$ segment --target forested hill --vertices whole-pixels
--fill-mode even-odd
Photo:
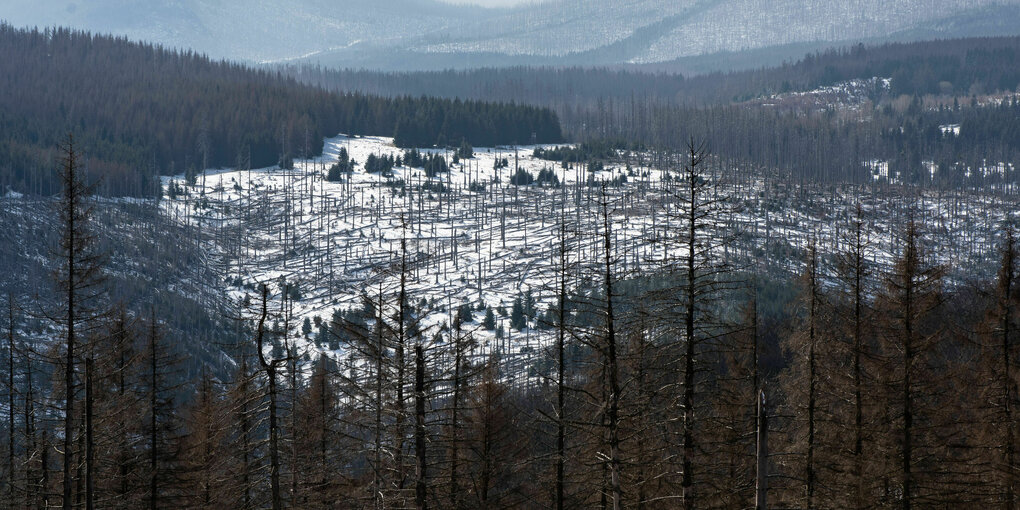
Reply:
[[[304,82],[315,84],[331,90],[347,90],[389,96],[407,94],[525,102],[556,107],[563,105],[597,106],[598,102],[643,100],[690,105],[723,104],[776,93],[809,90],[850,80],[877,77],[892,78],[891,94],[922,95],[930,94],[965,96],[1013,90],[1020,82],[1020,37],[987,37],[873,45],[855,45],[806,54],[800,60],[779,66],[724,73],[720,72],[686,77],[679,73],[685,68],[682,62],[608,68],[562,68],[522,67],[392,73],[362,70],[334,70],[308,65],[291,65],[283,67],[284,72]]]
[[[328,92],[274,72],[261,71],[195,54],[66,29],[22,30],[0,23],[0,155],[0,194],[9,190],[47,194],[56,191],[56,151],[60,141],[72,132],[87,156],[89,174],[102,182],[99,191],[106,194],[144,196],[155,192],[157,174],[180,173],[192,168],[243,165],[268,166],[290,157],[319,154],[323,138],[340,133],[395,136],[404,144],[420,146],[466,141],[477,146],[531,142],[561,142],[559,119],[551,110],[521,105],[406,97],[384,98],[355,93]]]

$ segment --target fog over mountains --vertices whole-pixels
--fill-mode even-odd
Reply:
[[[555,0],[498,8],[424,0],[299,0],[264,2],[237,0],[58,0],[6,0],[0,8],[0,18],[16,26],[67,26],[117,34],[174,47],[191,48],[211,56],[258,62],[306,60],[336,66],[387,69],[412,69],[530,64],[572,65],[652,64],[709,54],[778,47],[775,52],[799,55],[807,48],[860,41],[906,40],[1020,33],[1020,0],[771,0]]]

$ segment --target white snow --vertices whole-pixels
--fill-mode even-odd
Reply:
[[[580,164],[564,170],[557,163],[532,158],[533,146],[514,148],[475,148],[475,157],[453,166],[451,172],[429,179],[422,169],[396,168],[391,177],[365,173],[362,166],[368,155],[401,155],[390,138],[340,136],[327,140],[323,157],[295,162],[295,169],[211,170],[193,186],[186,186],[182,175],[164,179],[164,186],[180,185],[188,194],[160,202],[167,216],[205,232],[227,292],[235,300],[254,295],[255,284],[287,281],[301,288],[301,299],[295,302],[292,337],[314,355],[319,349],[299,333],[302,318],[318,316],[327,322],[334,308],[360,308],[362,295],[396,289],[402,239],[406,239],[412,271],[407,288],[415,303],[425,298],[438,310],[424,324],[434,332],[452,320],[448,312],[465,303],[510,309],[513,299],[532,289],[542,312],[554,301],[560,214],[567,217],[573,285],[592,281],[585,268],[601,260],[595,233],[602,231],[598,215],[599,187],[584,184],[591,178]],[[872,193],[873,188],[801,187],[780,177],[763,178],[737,169],[717,176],[721,194],[731,197],[716,226],[720,234],[737,239],[717,255],[740,267],[770,266],[795,274],[801,267],[800,251],[810,237],[817,238],[823,254],[837,251],[857,201],[863,203],[871,229],[872,256],[877,264],[888,264],[908,202],[894,193]],[[660,270],[683,253],[663,246],[677,228],[678,204],[670,198],[676,174],[651,166],[652,154],[633,153],[594,176],[599,181],[628,176],[626,185],[607,188],[617,249],[616,269],[621,275]],[[931,257],[967,269],[995,257],[997,229],[1005,218],[1018,216],[1009,201],[985,192],[929,192],[913,190],[921,221],[940,239],[929,247]],[[508,315],[496,318],[509,337],[501,339],[479,327],[485,312],[475,312],[471,327],[483,350],[497,348],[507,354],[537,351],[549,334],[538,330],[510,331]],[[563,187],[515,186],[508,183],[516,165],[536,175],[543,168],[553,169]],[[343,146],[358,164],[348,182],[327,182],[323,176]],[[888,162],[868,162],[878,175],[888,177]],[[509,168],[494,169],[495,160],[507,158]],[[430,192],[441,184],[452,192]],[[387,185],[402,179],[405,187]]]

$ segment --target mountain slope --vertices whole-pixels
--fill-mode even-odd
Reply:
[[[1020,0],[907,0],[889,3],[879,0],[778,0],[766,3],[759,0],[556,0],[509,9],[493,9],[441,3],[434,0],[395,0],[390,2],[305,0],[285,2],[245,2],[241,0],[160,0],[144,3],[131,0],[107,0],[87,3],[80,0],[38,6],[35,0],[9,0],[0,10],[0,17],[16,25],[60,25],[118,34],[175,47],[187,47],[218,57],[264,62],[304,59],[340,66],[395,69],[533,64],[599,65],[662,62],[684,57],[806,43],[900,40],[1020,33]]]
[[[458,8],[428,0],[399,0],[384,2],[361,0],[330,2],[323,0],[301,0],[282,2],[250,2],[242,0],[155,0],[149,3],[130,0],[104,0],[97,2],[71,0],[67,3],[45,2],[41,7],[36,0],[9,0],[0,7],[0,18],[16,26],[63,26],[119,35],[172,47],[189,48],[217,57],[257,61],[294,58],[316,51],[344,47],[362,40],[386,40],[391,33],[412,36],[435,28],[462,21],[480,10],[469,8]]]
[[[102,178],[102,194],[144,196],[156,193],[155,175],[247,162],[255,167],[271,165],[293,156],[320,153],[323,138],[341,131],[354,134],[393,135],[399,130],[403,140],[428,146],[439,142],[483,144],[511,143],[533,137],[542,142],[561,141],[559,122],[551,111],[527,106],[420,98],[382,98],[329,92],[302,84],[272,72],[102,36],[64,29],[41,31],[18,30],[0,23],[0,160],[0,189],[50,195],[58,185],[51,171],[55,147],[72,131],[87,153],[91,176]]]

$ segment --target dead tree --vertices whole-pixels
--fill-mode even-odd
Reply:
[[[768,413],[765,390],[760,388],[757,399],[756,446],[756,487],[755,510],[767,510],[768,506],[768,424]]]
[[[427,497],[428,484],[426,447],[427,441],[426,418],[426,405],[425,354],[423,345],[420,341],[415,344],[415,433],[414,431],[416,460],[415,506],[419,510],[427,510],[428,506]]]
[[[265,373],[268,385],[267,390],[269,402],[269,438],[271,503],[273,510],[282,510],[283,504],[280,483],[279,432],[278,417],[277,370],[279,365],[286,362],[286,359],[267,358],[264,347],[265,324],[268,314],[268,300],[269,290],[267,285],[262,285],[261,292],[261,309],[256,329],[255,343],[261,368]]]
[[[80,172],[79,155],[75,148],[73,137],[69,135],[63,147],[61,178],[62,190],[58,208],[60,230],[59,255],[61,266],[57,276],[57,287],[64,295],[61,324],[64,329],[63,394],[62,507],[66,510],[71,510],[75,473],[72,451],[76,451],[75,436],[75,404],[78,388],[76,370],[78,358],[77,347],[80,327],[88,328],[88,324],[98,317],[97,307],[101,291],[101,256],[94,250],[95,238],[90,229],[92,208],[88,198],[90,190]]]
[[[837,278],[844,284],[846,305],[838,308],[849,329],[851,356],[851,368],[853,411],[852,435],[853,440],[851,473],[853,477],[851,488],[854,508],[860,510],[866,507],[865,496],[866,485],[864,481],[865,476],[864,459],[865,426],[864,417],[865,372],[863,363],[866,352],[865,325],[867,309],[867,295],[866,282],[869,276],[868,257],[868,243],[862,208],[859,202],[855,209],[855,215],[844,241],[845,249],[837,255]]]
[[[819,411],[821,359],[823,357],[819,343],[819,336],[822,328],[820,279],[816,244],[812,239],[807,249],[806,267],[799,281],[799,297],[795,304],[795,321],[792,334],[784,341],[786,351],[790,353],[792,359],[789,369],[783,374],[782,381],[787,390],[792,419],[791,443],[797,452],[797,471],[802,484],[801,497],[805,508],[813,508],[816,504],[816,492],[818,485],[819,424],[821,420]]]
[[[620,394],[621,390],[619,358],[616,335],[616,317],[614,311],[615,290],[614,285],[615,277],[613,266],[615,255],[613,248],[613,240],[608,200],[605,187],[603,184],[601,208],[603,226],[602,235],[604,264],[603,285],[605,304],[604,357],[605,368],[608,374],[608,399],[605,403],[608,432],[610,487],[613,509],[620,510],[622,504],[623,494],[620,471],[621,467],[620,439],[619,435],[620,423]]]
[[[939,442],[930,436],[934,433],[933,409],[920,399],[923,393],[925,402],[932,399],[927,395],[933,383],[942,376],[936,377],[929,371],[937,343],[938,327],[932,313],[942,304],[942,281],[945,270],[943,266],[928,264],[922,253],[920,229],[911,213],[901,240],[900,252],[893,268],[885,278],[886,292],[880,297],[885,314],[883,324],[887,363],[886,369],[892,374],[889,397],[898,415],[893,429],[898,435],[896,456],[900,481],[899,502],[904,510],[914,507],[925,496],[918,492],[918,478],[932,473],[917,471],[919,454],[929,458]]]
[[[12,509],[15,499],[15,432],[16,428],[15,417],[16,410],[15,405],[15,380],[14,376],[15,338],[14,295],[11,291],[8,295],[8,333],[7,352],[8,356],[6,385],[8,397],[7,401],[8,413],[7,431],[8,439],[6,472],[7,476],[6,485],[6,500]]]

